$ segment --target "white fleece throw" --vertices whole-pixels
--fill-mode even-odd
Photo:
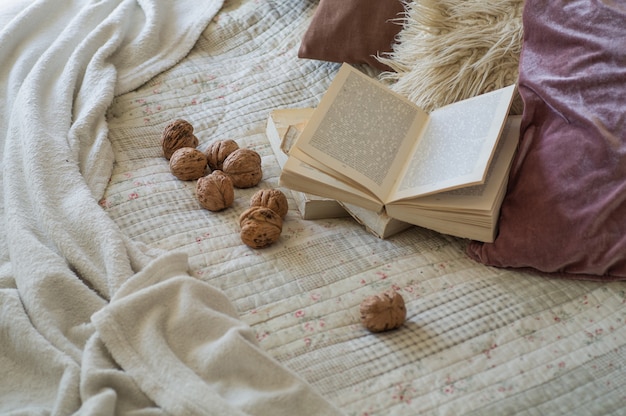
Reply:
[[[106,110],[115,95],[132,90],[183,58],[221,7],[222,0],[14,0],[0,5],[0,146],[2,150],[0,268],[0,414],[122,414],[229,415],[252,414],[282,415],[335,414],[339,412],[294,374],[278,364],[257,347],[253,332],[237,318],[234,308],[223,293],[187,274],[187,257],[178,254],[150,252],[127,240],[98,204],[112,170],[113,154],[107,138]]]

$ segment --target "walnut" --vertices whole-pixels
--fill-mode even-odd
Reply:
[[[240,235],[243,242],[250,247],[255,248],[263,248],[268,246],[278,240],[282,231],[282,218],[274,211],[265,207],[255,206],[249,208],[241,214],[239,219],[240,223],[241,231]]]
[[[214,170],[222,170],[224,160],[234,151],[239,149],[238,144],[233,140],[227,139],[229,140],[221,140],[214,142],[210,144],[205,152],[208,162],[209,167]]]
[[[288,212],[288,202],[284,193],[277,189],[261,189],[253,195],[250,201],[250,206],[261,206],[269,208],[276,212],[281,218],[284,218]]]
[[[368,297],[361,302],[360,307],[360,315],[362,324],[371,332],[380,332],[397,328],[403,324],[406,318],[406,309],[404,301],[401,295],[391,289],[382,293]]]
[[[169,160],[174,152],[179,149],[185,147],[190,147],[194,148],[197,147],[199,142],[197,138],[193,133],[194,128],[190,123],[185,120],[179,119],[173,121],[166,125],[162,134],[161,143],[164,157]]]
[[[169,164],[172,174],[181,180],[194,180],[204,176],[205,170],[207,166],[206,156],[200,150],[190,147],[184,147],[175,151],[171,156]]]
[[[202,207],[211,211],[219,211],[229,207],[234,203],[234,188],[231,179],[220,170],[215,170],[209,175],[199,178],[196,185],[196,195]]]
[[[247,188],[255,186],[261,181],[262,177],[261,158],[259,154],[253,150],[242,148],[233,152],[224,160],[223,167],[223,171],[230,176],[235,187],[240,188]]]

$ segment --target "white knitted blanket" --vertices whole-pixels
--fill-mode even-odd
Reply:
[[[108,136],[106,112],[115,95],[134,89],[184,58],[222,5],[222,0],[204,1],[134,0],[72,1],[41,0],[34,2],[4,2],[0,14],[0,143],[2,150],[2,220],[0,278],[0,413],[49,414],[192,414],[333,414],[333,408],[312,391],[308,385],[283,368],[257,347],[254,333],[238,319],[235,309],[221,292],[187,274],[187,255],[144,250],[139,243],[131,242],[98,204],[112,173],[115,158]]]

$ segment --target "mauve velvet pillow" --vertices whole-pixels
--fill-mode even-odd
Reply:
[[[520,63],[519,90],[524,102],[520,149],[512,170],[509,186],[501,211],[499,234],[493,244],[471,242],[467,249],[470,256],[486,264],[504,267],[528,267],[572,278],[591,279],[626,279],[626,3],[583,0],[528,0],[525,5],[523,20],[525,34]]]
[[[365,63],[382,70],[391,70],[387,66],[379,62],[375,57],[392,51],[392,47],[395,37],[402,28],[402,23],[394,20],[403,17],[404,6],[401,0],[320,0],[311,22],[302,40],[297,57],[319,60],[357,64]]]

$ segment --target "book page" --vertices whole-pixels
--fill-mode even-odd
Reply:
[[[366,192],[351,187],[345,183],[323,172],[291,155],[285,164],[279,181],[280,185],[296,191],[304,192],[328,198],[350,202],[358,205],[375,212],[380,212],[383,208],[382,203],[374,196]]]
[[[403,180],[398,184],[394,198],[396,200],[435,193],[464,186],[477,185],[483,183],[512,101],[515,90],[515,85],[455,103],[433,111],[430,115],[430,121],[422,138],[419,142],[407,169],[402,174]]]
[[[413,202],[420,207],[433,209],[439,211],[452,211],[475,210],[490,211],[501,189],[502,183],[507,181],[510,166],[519,141],[521,116],[509,116],[498,145],[494,154],[492,163],[490,164],[484,184],[477,185],[455,189],[415,199]]]
[[[409,152],[427,121],[428,115],[408,100],[393,92],[380,82],[345,64],[341,68],[297,142],[296,147],[329,168],[328,173],[339,172],[372,191],[381,201],[385,200],[398,178]]]
[[[292,156],[303,164],[314,168],[325,175],[333,178],[333,181],[341,181],[344,183],[346,190],[353,190],[354,193],[361,192],[368,193],[382,205],[382,200],[375,195],[365,186],[339,171],[330,168],[316,159],[303,152],[297,147],[292,147],[290,151],[290,156]],[[327,183],[323,184],[327,186]]]

